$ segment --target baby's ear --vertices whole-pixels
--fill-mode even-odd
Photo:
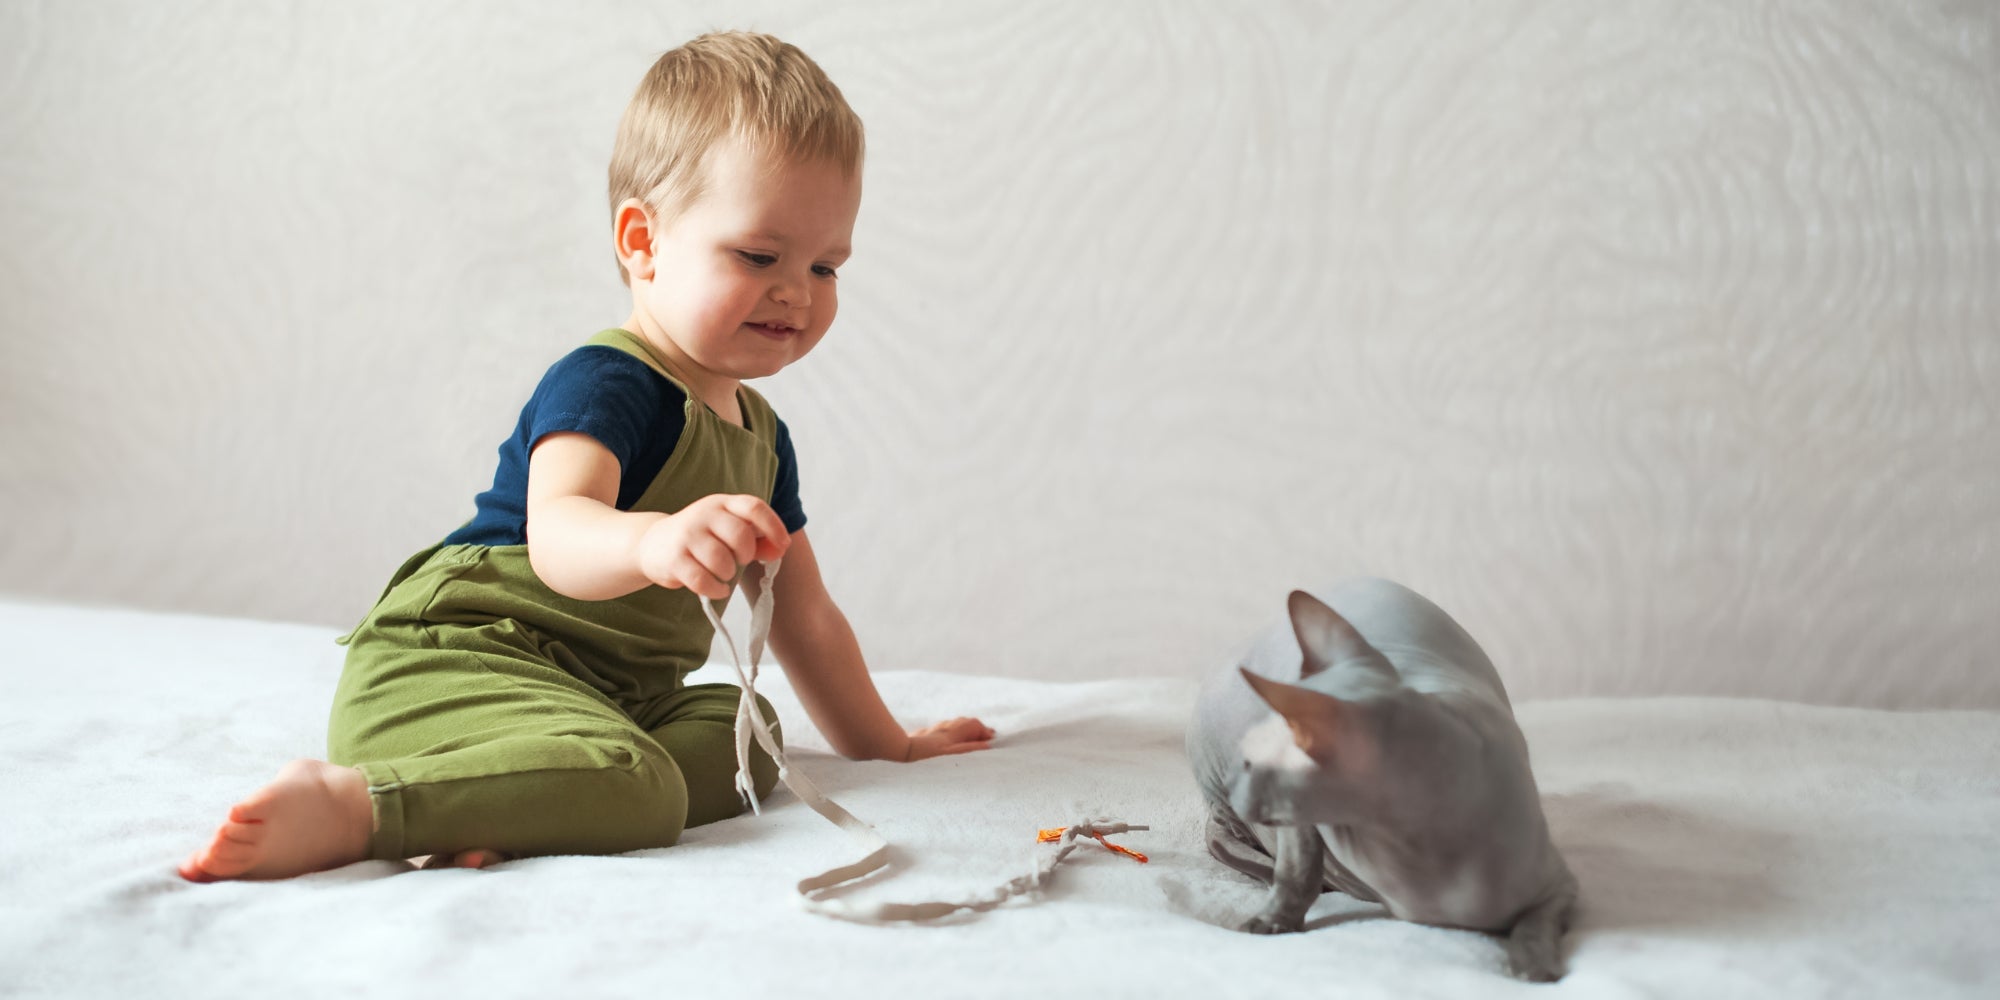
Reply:
[[[1380,655],[1347,620],[1323,602],[1303,590],[1293,590],[1288,599],[1289,617],[1304,657],[1301,673],[1302,677],[1310,676],[1337,662],[1350,659],[1379,659]]]
[[[650,280],[653,276],[652,249],[654,220],[650,210],[640,199],[628,199],[619,206],[614,215],[614,246],[623,269],[630,279]]]
[[[1287,722],[1296,745],[1309,756],[1323,760],[1331,758],[1342,739],[1359,720],[1356,708],[1339,699],[1303,687],[1269,679],[1239,667],[1245,679],[1256,693]]]

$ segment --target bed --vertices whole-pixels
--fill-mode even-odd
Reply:
[[[192,885],[172,871],[232,802],[293,757],[318,755],[341,653],[329,628],[0,601],[8,648],[0,730],[5,802],[0,846],[0,997],[324,996],[1275,997],[1302,996],[2000,996],[2000,712],[1900,713],[1720,699],[1564,700],[1520,705],[1555,840],[1581,881],[1583,898],[1562,983],[1532,987],[1501,976],[1501,947],[1485,935],[1402,924],[1341,895],[1322,897],[1303,934],[1265,939],[1228,929],[1257,906],[1261,890],[1202,853],[1201,808],[1180,748],[1193,677],[1060,684],[924,672],[883,672],[877,682],[904,723],[976,713],[1001,732],[995,751],[911,765],[845,761],[827,752],[775,670],[762,686],[783,717],[795,766],[898,846],[895,873],[856,888],[851,898],[912,900],[985,891],[1034,864],[1037,829],[1097,815],[1151,826],[1113,840],[1149,856],[1146,865],[1084,843],[1038,898],[928,926],[865,926],[804,913],[790,901],[793,882],[855,856],[848,839],[781,789],[763,813],[691,830],[677,848],[613,857],[544,857],[470,872],[375,861],[285,882]]]

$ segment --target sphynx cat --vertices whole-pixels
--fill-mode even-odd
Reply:
[[[1523,736],[1495,667],[1469,634],[1430,600],[1390,580],[1359,578],[1313,594],[1295,590],[1288,599],[1289,621],[1261,634],[1240,666],[1220,673],[1202,689],[1188,736],[1189,758],[1209,806],[1208,849],[1220,862],[1272,886],[1263,908],[1240,929],[1263,934],[1299,932],[1309,907],[1324,890],[1382,904],[1400,920],[1505,934],[1509,972],[1528,981],[1553,981],[1563,975],[1561,941],[1578,884],[1551,842]]]

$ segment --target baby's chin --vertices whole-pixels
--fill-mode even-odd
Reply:
[[[741,379],[750,379],[771,376],[801,360],[810,349],[801,345],[785,345],[791,349],[771,350],[741,360],[742,374],[735,376]]]
[[[739,381],[746,381],[768,377],[776,374],[798,359],[793,358],[778,362],[740,365],[726,373],[732,378]]]

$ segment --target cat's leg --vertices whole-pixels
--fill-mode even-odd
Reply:
[[[1270,893],[1262,910],[1239,927],[1244,932],[1263,934],[1293,933],[1302,929],[1305,915],[1323,888],[1323,843],[1316,828],[1311,825],[1272,827],[1275,852],[1275,865]]]
[[[1211,856],[1226,866],[1265,884],[1270,884],[1274,879],[1273,858],[1256,837],[1252,830],[1231,812],[1211,801],[1206,826],[1207,848]]]
[[[1570,879],[1560,890],[1522,913],[1508,933],[1506,944],[1509,971],[1516,977],[1531,982],[1554,982],[1563,976],[1562,941],[1575,900],[1575,883]]]

